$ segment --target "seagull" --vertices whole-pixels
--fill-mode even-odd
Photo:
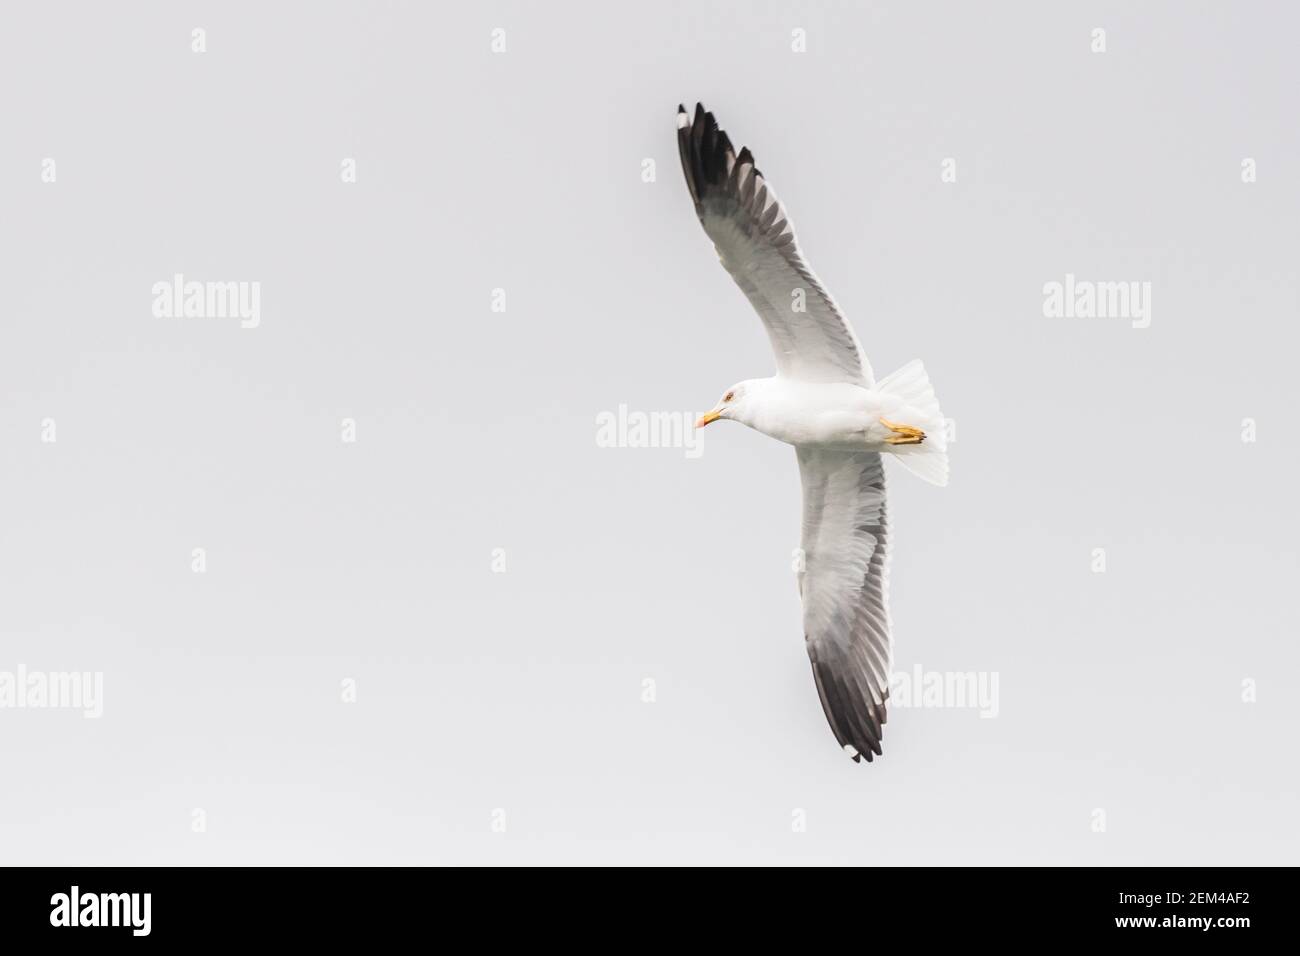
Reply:
[[[923,479],[944,486],[948,477],[945,422],[922,362],[915,360],[877,382],[853,329],[801,254],[790,219],[747,147],[737,153],[711,113],[698,103],[692,116],[682,105],[677,113],[678,139],[685,180],[697,215],[722,264],[759,314],[775,354],[776,375],[737,382],[696,423],[697,429],[726,418],[795,447],[802,483],[802,538],[797,582],[801,600],[805,643],[822,708],[839,746],[856,761],[880,755],[891,671],[892,640],[887,591],[890,535],[883,456],[887,454]]]

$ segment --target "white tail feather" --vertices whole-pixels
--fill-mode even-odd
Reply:
[[[877,383],[876,389],[886,397],[885,415],[895,421],[918,428],[925,432],[925,440],[919,444],[891,446],[891,450],[902,465],[928,482],[941,486],[947,484],[949,470],[946,449],[947,424],[921,360],[913,360]]]

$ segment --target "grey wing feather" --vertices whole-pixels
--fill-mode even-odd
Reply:
[[[772,344],[779,374],[806,381],[872,384],[872,373],[855,333],[800,252],[792,224],[747,147],[736,153],[726,133],[720,129],[712,113],[697,104],[693,119],[679,106],[678,123],[679,150],[686,182],[698,216],[726,268],[760,316]],[[802,292],[802,312],[795,308],[796,292]]]
[[[892,649],[891,627],[887,599],[889,532],[884,470],[879,453],[800,448],[797,452],[803,488],[803,533],[804,571],[800,580],[805,639],[817,689],[827,719],[840,746],[853,748],[855,760],[880,754],[887,709]]]

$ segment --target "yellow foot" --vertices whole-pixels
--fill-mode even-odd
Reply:
[[[900,445],[921,444],[925,439],[925,434],[922,430],[910,426],[897,424],[881,418],[879,422],[895,433],[885,439],[886,443],[894,445]]]

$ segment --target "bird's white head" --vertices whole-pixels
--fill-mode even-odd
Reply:
[[[701,428],[720,419],[728,419],[738,421],[744,424],[751,424],[751,413],[756,393],[762,390],[763,380],[746,380],[733,385],[724,394],[716,406],[697,420],[696,427]]]

